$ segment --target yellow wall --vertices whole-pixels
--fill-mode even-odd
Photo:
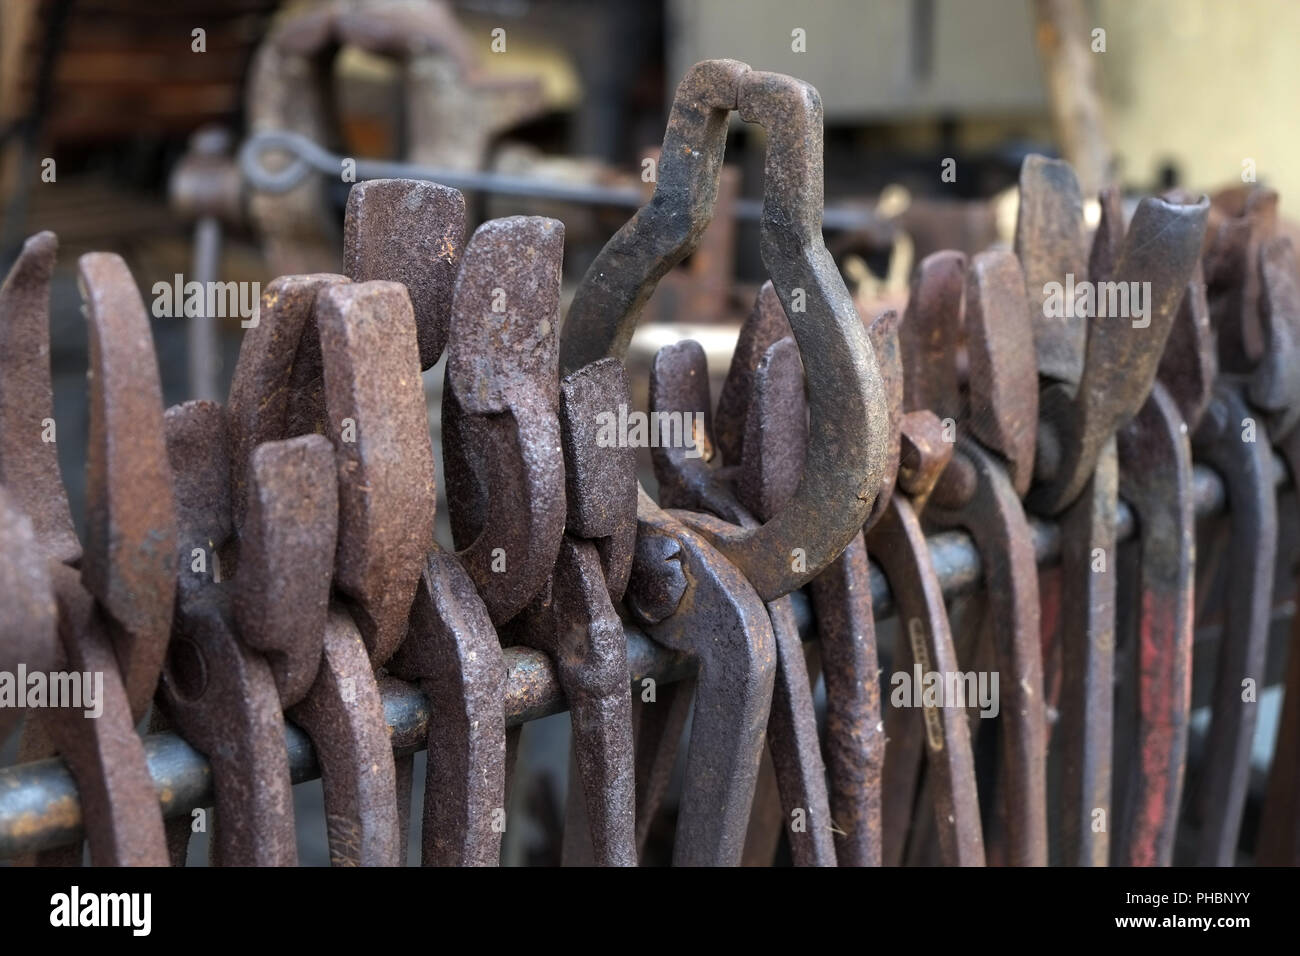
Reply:
[[[1098,25],[1107,29],[1107,52],[1099,55],[1102,87],[1110,110],[1110,136],[1123,164],[1123,179],[1134,184],[1149,184],[1164,160],[1175,158],[1188,187],[1206,189],[1241,180],[1242,159],[1254,158],[1259,180],[1280,190],[1284,213],[1300,217],[1300,125],[1294,116],[1300,88],[1300,0],[1100,0],[1096,5]]]

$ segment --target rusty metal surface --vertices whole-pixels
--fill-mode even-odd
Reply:
[[[793,338],[793,332],[773,283],[769,280],[763,283],[751,311],[743,324],[732,355],[731,364],[718,399],[713,421],[714,438],[724,466],[739,465],[753,389],[752,378],[764,354],[772,344],[784,338]]]
[[[499,863],[502,828],[495,826],[494,814],[505,814],[506,745],[504,708],[506,671],[500,645],[487,610],[457,558],[437,549],[429,555],[413,607],[407,638],[389,665],[394,674],[420,682],[434,718],[428,722],[427,745],[429,754],[422,835],[422,863],[433,866],[469,865],[494,866]]]
[[[900,346],[904,363],[904,408],[910,410],[927,409],[941,419],[957,419],[963,415],[956,358],[957,351],[964,342],[964,332],[961,322],[961,306],[965,285],[966,255],[953,251],[941,251],[930,255],[919,263],[913,272],[907,307],[899,330]]]
[[[58,665],[73,670],[103,673],[102,715],[88,719],[82,710],[61,708],[40,711],[26,727],[19,754],[22,761],[59,753],[77,782],[92,866],[161,866],[168,862],[161,816],[140,739],[134,731],[129,702],[110,641],[95,603],[79,584],[75,572],[60,566],[53,566],[53,588],[58,607],[58,626],[62,649]],[[53,850],[36,856],[37,865],[79,865],[81,856],[78,846],[70,853]]]
[[[661,350],[652,368],[650,408],[653,413],[681,416],[694,423],[691,437],[694,453],[674,442],[651,449],[663,501],[682,508],[701,508],[735,524],[751,527],[783,506],[796,485],[804,460],[800,449],[773,449],[767,442],[780,437],[793,444],[802,440],[805,415],[802,376],[793,340],[786,338],[773,343],[764,353],[750,380],[752,390],[741,457],[735,480],[736,489],[753,513],[733,501],[731,491],[721,485],[707,461],[714,457],[709,418],[710,403],[705,357],[697,343],[687,341]],[[777,672],[766,736],[782,818],[796,865],[835,865],[833,827],[825,781],[826,774],[817,737],[810,681],[788,600],[781,598],[766,603],[777,648]],[[692,528],[708,528],[684,511],[676,514]],[[759,805],[771,802],[770,790],[758,790]],[[741,336],[762,331],[752,324]]]
[[[401,866],[405,845],[399,838],[394,757],[379,691],[360,632],[349,615],[335,608],[324,623],[322,648],[315,680],[305,697],[285,712],[312,739],[321,771],[330,858],[332,866]]]
[[[1210,323],[1203,272],[1199,260],[1189,280],[1158,366],[1157,377],[1175,401],[1184,420],[1191,428],[1200,420],[1211,398],[1218,372],[1215,333]]]
[[[1032,315],[1043,316],[1047,282],[1065,283],[1067,275],[1073,275],[1077,282],[1089,274],[1088,250],[1085,241],[1082,196],[1074,171],[1067,162],[1031,154],[1022,165],[1019,183],[1019,205],[1015,237],[1015,252],[1024,271],[1028,303]],[[1044,376],[1068,383],[1078,383],[1082,376],[1086,332],[1084,315],[1076,315],[1050,322],[1033,322],[1033,339],[1040,371]]]
[[[258,324],[244,331],[231,384],[227,408],[231,451],[231,487],[234,527],[241,530],[247,505],[248,462],[255,448],[265,441],[292,437],[314,428],[299,429],[290,425],[293,404],[307,402],[319,405],[323,422],[323,386],[320,380],[319,342],[314,310],[319,291],[330,285],[349,282],[345,276],[328,274],[280,277],[268,284],[260,302]],[[307,342],[315,343],[315,381],[299,381],[295,389],[292,381],[301,347]],[[319,394],[319,401],[314,403],[306,392]]]
[[[564,227],[557,221],[533,216],[491,220],[478,228],[466,248],[453,299],[443,410],[446,491],[457,551],[497,625],[517,615],[546,583],[555,561],[565,523],[564,466],[558,416],[559,388],[556,376],[559,292]]]
[[[91,388],[86,493],[86,542],[80,566],[82,583],[105,609],[135,720],[142,718],[157,685],[172,618],[176,552],[176,519],[163,436],[161,385],[145,309],[134,280],[122,259],[115,254],[91,253],[80,257],[77,270],[89,327]]]
[[[168,409],[164,419],[169,466],[175,485],[179,519],[178,544],[182,569],[177,580],[177,610],[159,697],[171,722],[211,761],[218,823],[212,852],[214,862],[224,865],[295,865],[297,861],[290,778],[279,696],[269,664],[238,642],[228,593],[217,583],[217,552],[231,533],[227,426],[223,408],[213,402],[191,402]]]
[[[1055,749],[1061,754],[1060,816],[1062,861],[1067,865],[1106,866],[1109,859],[1109,830],[1094,826],[1097,810],[1111,818],[1116,577],[1116,514],[1118,503],[1118,457],[1113,441],[1101,450],[1093,475],[1080,496],[1061,514],[1061,555],[1058,641],[1060,684]]]
[[[319,292],[315,311],[320,337],[330,438],[334,445],[340,492],[335,584],[346,597],[376,667],[387,660],[405,635],[406,621],[426,554],[432,545],[435,501],[434,467],[418,358],[415,319],[405,287],[389,281],[329,285]]]
[[[698,661],[696,706],[686,764],[687,779],[694,783],[684,791],[674,847],[675,865],[736,865],[741,856],[775,678],[776,650],[766,607],[742,574],[716,553],[706,541],[640,493],[636,552],[627,597],[629,610],[653,639]]]
[[[1026,501],[1038,513],[1053,514],[1075,499],[1092,472],[1102,444],[1136,413],[1151,390],[1162,349],[1200,250],[1209,204],[1206,198],[1195,204],[1176,204],[1152,197],[1142,199],[1129,227],[1111,281],[1122,283],[1149,283],[1148,316],[1136,323],[1129,316],[1089,322],[1086,346],[1087,363],[1076,391],[1063,384],[1046,389],[1040,398],[1039,451],[1035,471],[1035,485]]]
[[[233,585],[233,609],[241,641],[268,657],[284,707],[290,707],[303,699],[315,680],[322,653],[338,522],[338,491],[332,446],[324,436],[311,435],[260,444],[254,451],[249,462],[249,509],[239,544],[239,562]]]
[[[622,599],[630,573],[636,529],[637,487],[635,449],[601,440],[601,421],[616,421],[621,409],[631,409],[627,375],[621,363],[614,359],[602,359],[567,375],[560,383],[560,420],[564,459],[566,502],[566,533],[596,542],[610,599],[616,602]]]
[[[887,742],[882,719],[878,677],[879,671],[866,545],[859,537],[811,584],[811,595],[821,647],[826,687],[826,761],[829,774],[829,803],[835,841],[836,858],[839,866],[879,866],[881,862],[881,774]]]
[[[1286,237],[1278,237],[1261,245],[1259,258],[1260,284],[1259,310],[1266,350],[1249,378],[1248,392],[1251,403],[1271,414],[1271,430],[1282,436],[1288,433],[1300,422],[1300,270],[1291,240]]]
[[[927,753],[926,765],[932,785],[934,817],[942,860],[949,865],[983,866],[985,856],[969,724],[965,709],[946,701],[936,714],[916,715],[895,706],[885,710],[884,736],[889,743],[885,748],[882,787],[883,863],[897,865],[902,858],[904,840],[916,790],[920,755]],[[910,673],[914,662],[921,664],[923,671],[954,672],[960,668],[941,592],[918,517],[906,498],[895,492],[883,517],[867,536],[867,545],[885,571],[895,597],[899,620],[903,622],[894,656],[894,671]],[[918,660],[923,650],[926,660]]]
[[[965,317],[969,362],[969,433],[1006,463],[1007,470],[1017,494],[1023,496],[1032,479],[1038,404],[1035,357],[1028,345],[1031,324],[1025,294],[1025,281],[1015,256],[1011,252],[982,252],[972,257],[966,277]]]
[[[0,288],[0,485],[4,486],[13,505],[30,519],[37,538],[52,560],[72,564],[81,557],[82,549],[73,527],[71,513],[59,471],[55,443],[41,440],[47,422],[54,422],[50,362],[49,289],[57,252],[57,239],[53,232],[42,232],[28,238]]]
[[[630,690],[627,680],[627,647],[621,623],[610,600],[596,547],[592,542],[564,536],[549,586],[510,633],[529,645],[546,651],[555,663],[561,685],[569,702],[577,765],[595,864],[605,866],[635,866],[637,862],[635,823],[635,772]]]
[[[58,650],[55,603],[50,572],[29,518],[17,509],[6,490],[0,485],[0,673],[17,674],[20,663],[33,673],[48,670],[54,664]],[[23,709],[15,705],[0,707],[0,740],[4,740],[22,715]]]
[[[1024,283],[1013,257],[1000,253],[980,253],[965,274],[966,322],[960,316],[963,259],[953,254],[936,254],[918,265],[913,281],[913,294],[900,330],[905,379],[926,382],[906,396],[905,402],[925,401],[934,414],[955,417],[959,425],[954,453],[924,503],[927,523],[939,527],[961,527],[970,533],[979,551],[988,598],[982,634],[992,642],[991,654],[1002,677],[998,819],[1005,822],[1008,861],[1015,865],[1046,865],[1047,859],[1046,725],[1037,574],[1032,534],[1019,497],[1030,478],[1034,456],[1036,385],[1030,315],[1024,303]],[[964,340],[970,357],[969,405],[955,389],[959,380],[957,342]],[[903,762],[911,767],[919,757],[920,747],[913,728],[912,757]],[[886,789],[887,811],[899,804]],[[912,770],[903,770],[903,779],[911,779]],[[886,760],[887,786],[892,775]]]
[[[347,274],[356,282],[387,280],[404,284],[410,295],[415,316],[421,369],[427,369],[436,363],[446,345],[454,282],[464,241],[465,221],[465,199],[459,191],[434,183],[391,179],[355,183],[349,193],[344,226],[344,251]]]
[[[64,668],[102,675],[101,714],[90,718],[84,708],[56,707],[31,715],[20,744],[20,760],[62,755],[81,793],[92,861],[97,865],[163,865],[167,859],[161,819],[134,724],[148,705],[165,651],[171,615],[173,558],[157,554],[156,547],[173,548],[171,490],[159,454],[162,439],[156,362],[135,284],[118,257],[82,256],[81,278],[91,332],[91,438],[88,490],[92,545],[84,553],[72,532],[66,496],[54,456],[52,413],[47,296],[57,242],[51,232],[30,238],[0,291],[1,379],[0,410],[4,432],[0,477],[32,512],[33,522],[6,507],[6,545],[28,547],[6,574],[25,590],[11,597],[12,624],[25,632],[4,640],[5,663]],[[75,865],[81,862],[79,846],[23,858],[24,864]],[[142,483],[143,492],[161,494],[163,501],[129,501],[133,480],[152,465],[155,470]],[[123,427],[120,443],[107,455],[105,427]],[[30,390],[30,406],[22,407],[17,386]],[[99,338],[107,332],[121,339],[105,347]],[[81,560],[81,574],[63,563]],[[132,411],[139,419],[125,425]]]
[[[1004,788],[999,811],[1005,814],[1008,860],[1012,865],[1045,865],[1047,861],[1046,780],[1046,725],[1036,563],[1031,532],[1018,494],[1001,464],[974,441],[959,437],[955,458],[962,457],[971,464],[975,479],[973,495],[956,508],[938,499],[944,478],[925,511],[927,519],[940,526],[962,526],[973,536],[981,556],[988,596],[985,618],[1001,680],[1001,755],[1000,779]]]
[[[1117,641],[1135,649],[1138,715],[1135,739],[1128,746],[1134,751],[1127,779],[1116,779],[1119,817],[1112,846],[1112,860],[1123,865],[1168,865],[1171,860],[1186,761],[1188,711],[1191,703],[1192,581],[1195,555],[1191,500],[1191,452],[1184,424],[1167,392],[1158,382],[1138,415],[1118,433],[1120,492],[1137,515],[1141,553],[1136,632],[1117,626]]]
[[[569,312],[561,345],[561,369],[566,373],[605,356],[624,357],[642,307],[659,279],[696,247],[716,199],[728,110],[737,109],[745,120],[763,124],[769,133],[760,246],[765,264],[791,323],[801,355],[819,357],[806,366],[810,411],[810,440],[805,470],[796,495],[782,511],[757,528],[718,528],[712,542],[750,578],[761,597],[771,600],[805,584],[838,555],[859,530],[871,508],[885,456],[886,411],[872,349],[840,275],[821,238],[822,127],[820,101],[811,86],[781,75],[755,72],[737,61],[713,60],[693,66],[678,88],[664,141],[655,196],[610,240],[584,276]],[[806,551],[805,571],[792,570],[789,554],[797,546]],[[803,290],[798,309],[791,308],[795,289]]]
[[[1279,194],[1267,188],[1243,185],[1218,192],[1212,197],[1211,218],[1206,231],[1203,260],[1212,322],[1220,334],[1220,358],[1226,372],[1245,372],[1261,360],[1265,344],[1260,312],[1261,276],[1258,267],[1260,247],[1276,235]]]
[[[1236,386],[1222,380],[1192,441],[1195,454],[1223,474],[1231,518],[1226,552],[1225,619],[1232,624],[1220,643],[1206,749],[1193,799],[1200,819],[1197,862],[1208,867],[1233,865],[1250,777],[1250,764],[1258,707],[1253,700],[1244,700],[1243,681],[1262,679],[1270,627],[1278,532],[1277,504],[1272,479],[1272,452],[1264,422],[1256,422],[1254,441],[1244,441],[1242,431],[1253,412]]]

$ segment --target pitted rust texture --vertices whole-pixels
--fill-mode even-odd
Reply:
[[[231,451],[231,486],[234,527],[241,530],[246,509],[249,460],[255,448],[264,441],[283,439],[315,429],[291,426],[290,417],[294,404],[303,401],[308,393],[321,394],[322,388],[319,378],[296,389],[291,384],[303,341],[315,342],[315,373],[320,374],[318,333],[314,317],[315,301],[323,287],[349,282],[345,276],[330,274],[276,277],[267,287],[260,302],[258,324],[244,331],[240,351],[230,387],[228,410]],[[323,416],[323,400],[319,405]]]
[[[439,360],[448,340],[447,324],[466,225],[465,201],[461,192],[432,182],[394,179],[358,182],[349,190],[344,229],[346,270],[354,281],[389,280],[406,285],[415,315],[421,369],[429,369]]]
[[[506,742],[504,707],[506,672],[501,647],[484,604],[458,559],[437,549],[429,555],[412,608],[408,636],[389,665],[398,676],[418,681],[429,701],[433,718],[428,721],[428,763],[422,836],[422,863],[429,866],[495,866],[499,863],[502,832],[494,825],[494,812],[505,810]]]
[[[338,491],[332,444],[323,436],[311,435],[260,444],[249,459],[249,507],[239,550],[239,564],[233,586],[234,613],[242,641],[268,656],[283,706],[290,707],[305,696],[315,680],[322,653],[336,541],[338,514]]]
[[[1118,433],[1121,495],[1134,511],[1141,529],[1140,604],[1137,615],[1137,632],[1128,642],[1136,651],[1138,719],[1129,779],[1117,781],[1120,813],[1111,857],[1118,864],[1140,866],[1168,865],[1171,860],[1185,768],[1191,683],[1192,615],[1192,579],[1195,551],[1191,486],[1191,453],[1185,428],[1172,399],[1158,382],[1138,415]]]
[[[559,388],[556,375],[560,276],[564,228],[558,221],[536,217],[512,217],[483,223],[470,240],[455,284],[443,405],[444,453],[448,500],[458,553],[497,625],[518,614],[544,585],[554,564],[565,522],[564,465],[558,416]]]
[[[135,733],[128,697],[120,676],[114,650],[103,625],[102,612],[78,580],[75,570],[52,564],[53,590],[57,603],[58,629],[62,649],[57,666],[70,670],[103,674],[102,714],[95,718],[85,717],[83,709],[56,708],[37,712],[25,729],[19,760],[29,760],[57,753],[64,759],[77,783],[91,862],[93,866],[165,866],[168,860],[161,811],[139,736]],[[38,854],[38,865],[80,865],[80,846]]]
[[[16,511],[8,515],[6,545],[28,545],[9,572],[24,589],[6,622],[25,631],[3,650],[23,656],[12,663],[102,674],[101,715],[90,719],[81,708],[37,711],[26,724],[19,755],[24,760],[61,754],[77,783],[95,865],[164,865],[167,859],[161,817],[139,739],[131,725],[148,704],[168,635],[149,630],[162,608],[141,607],[122,586],[141,585],[146,600],[158,571],[137,565],[118,568],[124,557],[138,562],[153,541],[141,540],[139,522],[111,529],[115,542],[95,541],[97,566],[115,604],[103,608],[83,586],[84,576],[66,565],[83,555],[72,531],[66,495],[58,472],[53,443],[44,441],[45,418],[52,420],[52,393],[49,363],[48,289],[57,243],[52,232],[30,238],[0,290],[0,478],[29,503],[35,520],[30,523]],[[92,429],[104,426],[104,405],[117,414],[132,408],[142,414],[123,446],[144,456],[133,462],[119,454],[106,459],[100,446],[98,469],[91,474],[91,495],[121,497],[135,468],[151,465],[148,414],[149,369],[157,402],[157,374],[146,324],[144,342],[132,337],[133,315],[104,317],[105,299],[130,291],[143,324],[143,308],[128,273],[123,286],[110,259],[108,282],[96,274],[91,331],[92,349],[103,326],[126,334],[129,340],[115,345],[107,356],[92,351],[91,376]],[[79,845],[50,851],[19,861],[44,865],[79,865]],[[151,510],[118,506],[110,517],[149,518]],[[125,375],[134,361],[150,367],[138,383]],[[163,481],[168,515],[171,507],[170,487],[155,474],[144,487],[155,488]],[[135,682],[128,693],[119,668],[130,664]],[[110,614],[123,611],[134,630],[122,629]],[[170,622],[172,585],[168,580],[165,607]],[[164,559],[158,567],[169,578],[172,565]],[[83,279],[88,259],[92,268],[98,257],[83,257]]]
[[[886,745],[885,729],[881,716],[879,673],[866,546],[859,537],[811,584],[811,595],[820,639],[827,703],[825,732],[830,806],[838,866],[879,866],[881,862],[881,777]]]
[[[696,535],[640,492],[636,554],[627,596],[628,607],[655,641],[698,660],[696,706],[686,765],[686,779],[694,783],[683,792],[674,851],[674,865],[736,865],[740,860],[763,742],[776,668],[774,639],[766,608],[743,575]]]
[[[215,580],[218,566],[214,555],[231,533],[227,423],[222,407],[213,402],[189,402],[169,409],[164,417],[167,451],[175,486],[180,520],[178,544],[183,566],[177,584],[177,611],[161,687],[161,700],[170,719],[196,749],[212,762],[218,824],[212,851],[213,862],[223,865],[295,865],[297,861],[290,776],[279,697],[270,667],[260,656],[239,644],[226,590]],[[196,549],[207,558],[198,564]]]
[[[51,574],[31,522],[12,502],[12,496],[0,485],[0,672],[15,674],[19,664],[25,665],[29,672],[47,671],[52,667],[58,652],[55,603],[52,589]],[[23,713],[18,707],[0,707],[0,742],[4,739]]]
[[[218,402],[192,401],[168,408],[163,417],[169,472],[172,476],[178,516],[178,549],[180,557],[176,586],[180,601],[195,595],[221,580],[218,552],[232,534],[230,481],[228,473],[206,465],[223,465],[228,461],[230,448],[228,418],[225,410]]]
[[[405,288],[394,282],[374,281],[325,287],[319,294],[315,310],[320,336],[331,439],[334,443],[339,485],[339,520],[335,583],[351,601],[359,627],[376,667],[388,659],[405,635],[407,617],[424,559],[433,542],[435,495],[433,458],[417,353],[415,320]]]
[[[49,293],[58,242],[53,232],[42,232],[28,238],[0,288],[0,484],[6,488],[12,505],[27,515],[42,549],[54,560],[73,565],[82,555],[81,544],[76,535],[57,460],[56,443],[42,440],[47,422],[53,422],[53,400],[50,367]]]
[[[772,515],[790,499],[796,490],[803,471],[807,441],[806,403],[803,396],[803,372],[796,343],[789,337],[777,341],[767,349],[753,375],[754,394],[746,423],[746,432],[736,490],[738,498],[753,515]]]
[[[165,654],[172,617],[176,567],[176,519],[163,436],[161,387],[148,321],[135,281],[121,258],[115,254],[91,253],[80,257],[78,275],[89,325],[91,387],[86,492],[86,543],[81,565],[81,582],[106,610],[134,718],[141,719],[153,695]]]
[[[684,340],[660,349],[653,360],[649,385],[649,406],[652,411],[679,415],[683,425],[681,437],[671,433],[667,441],[660,435],[656,447],[652,447],[652,461],[659,486],[659,500],[665,507],[707,511],[727,521],[739,524],[741,507],[732,489],[718,480],[708,460],[712,457],[710,400],[707,361],[702,347],[694,340]],[[686,422],[692,423],[693,450],[684,443]],[[698,431],[693,424],[697,413],[702,415],[703,429]]]
[[[399,834],[394,757],[380,694],[364,644],[353,620],[338,609],[331,611],[325,623],[318,670],[309,692],[286,712],[289,718],[306,732],[313,741],[321,770],[331,866],[400,866],[404,859],[404,847]]]
[[[594,543],[566,536],[562,540],[550,585],[533,603],[512,632],[524,643],[544,651],[554,660],[570,708],[575,752],[593,848],[593,863],[604,866],[636,866],[637,860],[635,833],[635,780],[626,641],[621,622],[610,600]]]
[[[886,408],[872,348],[837,269],[822,241],[822,110],[813,87],[782,75],[754,72],[736,61],[714,60],[695,65],[679,87],[665,137],[655,195],[607,244],[585,275],[570,311],[561,348],[561,367],[566,373],[605,356],[624,357],[642,306],[662,276],[695,248],[716,200],[728,110],[737,109],[745,120],[765,125],[769,135],[760,244],[764,260],[804,356],[810,402],[810,439],[807,463],[797,494],[782,511],[757,528],[718,527],[714,545],[744,572],[764,599],[774,599],[808,582],[848,544],[869,514],[885,461]],[[793,571],[788,555],[795,546],[805,549],[805,570]],[[800,310],[790,308],[795,289],[803,290]]]
[[[1035,484],[1027,500],[1038,513],[1055,514],[1075,499],[1093,471],[1101,446],[1139,409],[1150,392],[1165,341],[1195,265],[1204,233],[1209,201],[1204,198],[1194,204],[1175,204],[1149,197],[1142,200],[1129,227],[1111,282],[1150,284],[1146,318],[1114,317],[1089,322],[1086,347],[1087,362],[1076,391],[1063,384],[1046,389],[1040,397],[1039,451],[1035,467]]]
[[[746,64],[732,60],[709,60],[692,65],[677,87],[660,156],[654,199],[642,207],[605,246],[582,279],[567,316],[561,348],[560,369],[566,375],[605,356],[624,359],[642,309],[660,279],[695,250],[711,218],[717,196],[730,111],[737,108],[740,81],[751,71]]]
[[[630,572],[636,528],[637,487],[635,449],[614,444],[603,447],[599,440],[602,421],[617,421],[621,409],[630,409],[631,403],[625,368],[615,359],[601,359],[570,374],[560,382],[560,414],[566,486],[566,532],[596,542],[610,598],[616,602],[622,598]]]
[[[1019,186],[1019,204],[1014,248],[1024,271],[1028,307],[1032,316],[1044,315],[1047,282],[1065,283],[1067,274],[1079,281],[1088,275],[1088,254],[1085,242],[1082,195],[1073,170],[1065,161],[1030,155],[1022,165]],[[1040,371],[1044,376],[1068,383],[1078,383],[1082,377],[1086,327],[1085,317],[1076,313],[1073,317],[1033,323],[1033,339]]]

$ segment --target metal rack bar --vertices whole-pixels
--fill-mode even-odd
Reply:
[[[75,782],[61,759],[54,758],[0,769],[0,859],[74,842],[82,836],[81,810]],[[174,733],[149,734],[144,741],[149,767],[165,817],[183,816],[212,802],[211,775],[207,760]],[[552,662],[541,652],[521,647],[506,648],[507,688],[504,703],[508,726],[515,726],[567,709]],[[432,718],[426,698],[414,686],[387,676],[380,683],[395,753],[406,754],[423,749],[428,721]],[[961,532],[947,532],[929,537],[932,556],[946,599],[968,591],[978,584],[981,573],[979,556],[969,536]],[[630,679],[636,686],[647,677],[667,684],[690,674],[691,663],[681,655],[655,644],[634,627],[626,624]],[[1221,479],[1213,470],[1197,465],[1194,477],[1194,498],[1197,517],[1211,516],[1225,510],[1225,492]],[[286,722],[285,733],[294,784],[320,776],[310,741],[300,730]],[[1031,520],[1039,565],[1052,565],[1060,556],[1060,537],[1055,523]],[[885,576],[873,565],[870,573],[875,615],[883,619],[892,613],[892,599]],[[1120,542],[1134,535],[1136,520],[1122,501],[1117,513],[1117,536]],[[808,640],[811,630],[811,612],[802,593],[794,596],[801,634]],[[1290,481],[1280,460],[1275,460],[1276,482],[1280,486]]]

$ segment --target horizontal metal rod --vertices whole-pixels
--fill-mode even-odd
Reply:
[[[0,859],[75,842],[82,837],[81,811],[75,782],[61,759],[53,758],[0,769]],[[144,744],[150,770],[165,817],[186,816],[195,808],[212,804],[212,777],[207,759],[174,733],[158,733],[145,736]],[[550,659],[540,651],[512,646],[504,650],[507,672],[505,711],[508,726],[516,726],[566,709],[565,699]],[[436,720],[425,697],[415,686],[387,676],[381,682],[383,702],[395,752],[406,755],[424,748],[429,720]],[[980,578],[980,558],[969,536],[961,532],[946,532],[928,537],[934,566],[946,598],[974,589]],[[630,680],[638,688],[645,677],[665,684],[690,675],[693,665],[685,656],[651,642],[639,629],[626,624]],[[310,741],[298,728],[286,722],[285,734],[293,783],[315,779],[320,773]],[[1197,517],[1214,515],[1224,509],[1225,494],[1221,478],[1207,467],[1195,467],[1193,491]],[[1060,540],[1056,524],[1031,520],[1039,564],[1050,565],[1059,558]],[[872,564],[871,586],[876,617],[888,617],[892,610],[892,599],[885,576]],[[1122,501],[1117,513],[1117,538],[1122,541],[1134,535],[1136,520]],[[793,594],[801,635],[811,637],[811,613],[805,596]],[[1278,460],[1275,464],[1278,485],[1285,481],[1286,471]]]
[[[357,181],[398,178],[434,181],[454,189],[582,204],[637,208],[648,202],[648,193],[637,187],[604,186],[485,171],[448,169],[384,160],[356,159],[350,171]],[[240,149],[239,166],[245,181],[257,191],[275,194],[285,193],[301,184],[312,171],[329,176],[341,176],[344,157],[334,154],[304,135],[282,130],[267,130],[248,138]],[[833,230],[876,229],[883,223],[880,217],[864,207],[842,206],[823,209],[823,228]],[[737,220],[758,221],[762,217],[762,201],[740,198],[732,209]],[[273,170],[264,165],[266,155],[281,152],[293,158],[282,168]]]

